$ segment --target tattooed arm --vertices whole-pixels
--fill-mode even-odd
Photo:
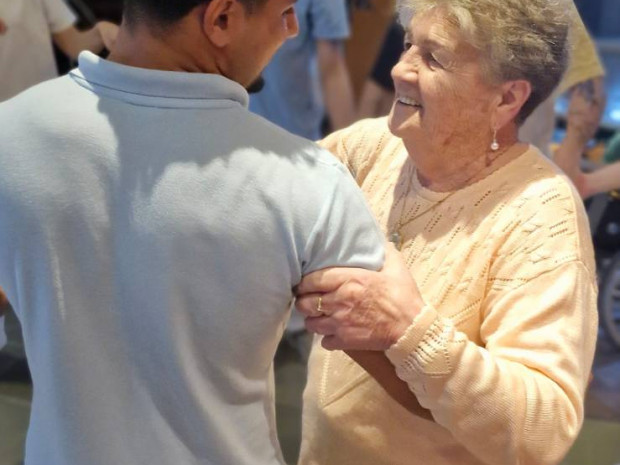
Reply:
[[[586,185],[587,175],[581,171],[580,161],[587,143],[596,134],[606,101],[603,78],[598,77],[578,84],[570,90],[571,96],[567,119],[567,130],[566,135],[555,153],[554,159],[556,163],[571,179],[577,187],[583,198],[593,194]]]

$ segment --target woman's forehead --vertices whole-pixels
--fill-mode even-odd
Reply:
[[[466,43],[465,37],[455,24],[444,14],[438,11],[433,10],[413,16],[406,29],[406,36],[417,44],[425,44],[437,48],[443,48],[455,51],[461,45]]]

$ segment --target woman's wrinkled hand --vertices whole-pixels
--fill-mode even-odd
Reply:
[[[386,260],[382,270],[377,272],[356,268],[329,268],[312,273],[304,277],[297,289],[296,307],[306,318],[306,328],[310,331],[324,336],[322,342],[323,347],[329,350],[369,350],[384,351],[394,344],[405,332],[424,305],[416,284],[399,253],[391,243],[386,245]]]

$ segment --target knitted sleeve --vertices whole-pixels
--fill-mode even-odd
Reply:
[[[400,144],[389,132],[387,124],[387,118],[383,118],[362,120],[347,128],[334,132],[319,142],[319,145],[333,153],[347,168],[356,180],[358,185],[361,186],[369,172],[388,144]]]
[[[489,271],[487,296],[481,310],[480,344],[474,343],[448,319],[442,318],[432,306],[425,307],[402,338],[387,351],[387,356],[396,367],[397,375],[407,383],[423,407],[429,409],[437,422],[449,430],[454,437],[479,459],[490,465],[549,465],[559,463],[577,436],[583,421],[583,401],[594,353],[597,331],[596,286],[585,214],[575,207],[574,197],[564,191],[532,196],[507,209],[506,215],[513,218],[498,228],[504,234]]]

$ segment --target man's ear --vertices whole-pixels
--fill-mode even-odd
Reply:
[[[233,40],[243,24],[247,13],[243,5],[237,0],[212,0],[204,10],[202,17],[202,24],[203,32],[216,47],[221,48],[225,47]]]
[[[506,82],[500,86],[500,94],[497,99],[497,105],[495,109],[495,122],[494,126],[498,129],[503,127],[510,122],[513,121],[529,98],[531,94],[532,90],[531,84],[525,80],[515,80]]]

